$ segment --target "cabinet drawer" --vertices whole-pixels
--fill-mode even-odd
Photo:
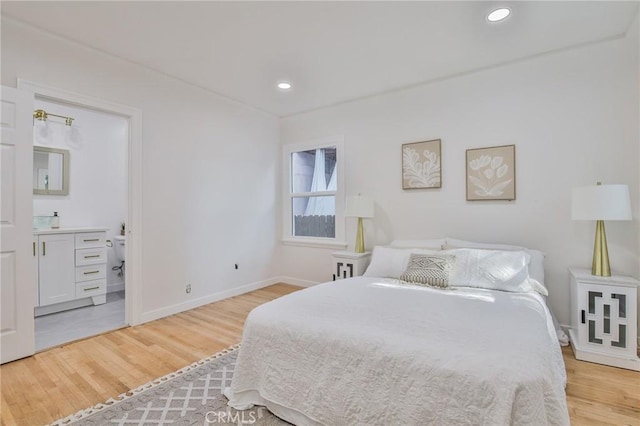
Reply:
[[[81,249],[75,251],[75,265],[77,266],[92,265],[106,263],[106,248],[91,248],[87,249]]]
[[[97,280],[93,280],[80,283],[76,283],[76,291],[75,295],[76,299],[93,296],[101,295],[106,294],[106,279],[101,279]]]
[[[105,247],[106,243],[106,232],[92,232],[90,233],[77,233],[75,236],[75,248],[78,249],[98,247]]]
[[[76,282],[82,282],[92,280],[102,279],[106,278],[106,264],[101,264],[99,265],[92,265],[76,267],[75,278],[76,276]]]

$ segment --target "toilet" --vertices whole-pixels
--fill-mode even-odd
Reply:
[[[124,274],[126,251],[125,241],[126,242],[125,236],[120,235],[116,235],[114,238],[114,247],[117,260],[120,265],[113,266],[112,270],[117,273],[118,277],[122,277],[124,281]]]
[[[116,256],[118,260],[118,261],[123,262],[125,261],[126,250],[125,243],[125,236],[119,235],[115,236],[114,237],[114,245]]]

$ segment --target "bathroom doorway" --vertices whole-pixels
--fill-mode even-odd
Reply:
[[[127,186],[128,122],[125,117],[35,96],[34,105],[36,113],[34,131],[34,193],[33,198],[34,236],[39,242],[36,246],[38,277],[35,314],[35,347],[38,351],[126,326],[125,317],[125,303],[126,297],[124,275],[126,264],[124,256],[126,248]],[[49,244],[48,253],[42,251],[43,244]]]
[[[134,109],[42,86],[31,82],[19,81],[19,87],[35,92],[34,109],[46,112],[46,120],[34,120],[34,146],[61,151],[67,154],[66,170],[60,174],[60,179],[67,179],[67,191],[60,194],[37,190],[36,186],[43,182],[55,191],[57,187],[56,162],[49,160],[49,167],[37,164],[34,150],[34,228],[34,263],[38,286],[58,281],[75,290],[37,288],[35,298],[35,346],[37,352],[136,323],[137,314],[134,302],[139,273],[136,261],[139,257],[136,249],[139,233],[135,232],[140,205],[134,194],[139,194],[140,176],[129,172],[141,161],[139,145],[140,112]],[[52,273],[66,275],[66,279],[45,277]],[[46,247],[48,257],[45,262],[41,252]],[[56,255],[62,256],[60,261],[52,262]],[[46,264],[57,263],[53,270]],[[52,229],[48,221],[55,225],[57,229]],[[58,300],[53,297],[65,296]]]

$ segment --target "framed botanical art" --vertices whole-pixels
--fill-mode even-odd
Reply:
[[[515,145],[507,145],[493,147],[470,149],[466,150],[466,197],[468,201],[491,200],[515,200],[516,196],[515,155]]]
[[[441,141],[438,139],[427,141],[403,144],[402,147],[402,189],[414,189],[437,188],[441,188]]]

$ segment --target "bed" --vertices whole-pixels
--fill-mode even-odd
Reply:
[[[230,406],[241,410],[256,405],[265,406],[279,417],[297,425],[481,424],[554,425],[569,424],[565,392],[566,376],[561,352],[551,316],[542,295],[530,288],[526,291],[511,291],[471,286],[434,287],[408,284],[395,278],[372,276],[367,276],[321,284],[280,298],[254,309],[247,318],[231,387],[225,390]],[[395,263],[386,256],[386,268],[393,268]],[[396,259],[395,268],[402,268],[404,263]],[[466,263],[465,269],[474,269],[474,265]]]

